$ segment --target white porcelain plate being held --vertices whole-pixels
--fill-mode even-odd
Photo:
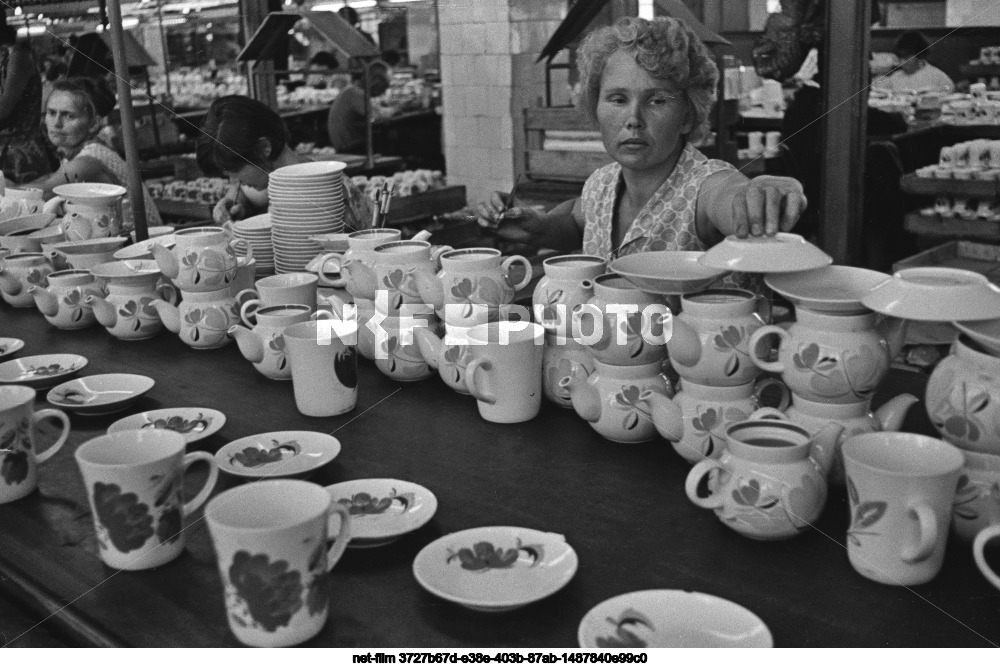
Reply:
[[[326,487],[333,501],[347,507],[352,517],[350,546],[360,548],[381,546],[394,541],[403,535],[419,528],[428,522],[436,512],[438,503],[436,497],[427,489],[411,482],[392,479],[359,479],[336,484]]]
[[[4,359],[13,355],[19,351],[24,347],[24,341],[16,338],[0,338],[0,359]]]
[[[656,294],[685,294],[703,290],[729,272],[726,270],[707,267],[700,264],[699,259],[705,253],[696,251],[656,251],[635,253],[614,259],[610,264],[609,270],[624,277],[640,289]]]
[[[0,384],[20,384],[37,389],[51,387],[76,374],[86,366],[88,361],[85,357],[74,354],[50,354],[24,357],[0,363]]]
[[[218,432],[225,424],[227,417],[220,411],[204,408],[165,408],[136,414],[119,420],[109,426],[108,433],[129,430],[156,429],[171,430],[181,434],[188,444],[204,439]]]
[[[420,585],[433,594],[477,611],[496,612],[513,610],[549,596],[561,589],[573,578],[578,566],[578,556],[562,535],[517,527],[481,527],[458,532],[442,537],[423,548],[415,558],[413,566],[414,574]]]
[[[869,309],[882,314],[905,319],[930,322],[981,321],[1000,318],[1000,289],[981,274],[966,270],[946,267],[920,267],[900,270],[887,280],[870,291],[862,300],[863,305]]]
[[[142,375],[124,374],[101,374],[74,379],[56,386],[47,393],[47,401],[58,408],[71,411],[81,415],[100,415],[113,413],[127,408],[133,404],[143,395],[152,389],[155,384],[153,379]]]
[[[582,648],[770,648],[774,646],[771,632],[759,617],[743,607],[725,599],[703,593],[666,589],[631,592],[606,600],[593,608],[583,617],[578,630],[578,641]]]
[[[831,313],[854,313],[867,311],[861,300],[875,287],[892,277],[887,274],[862,268],[847,266],[833,265],[807,271],[770,275],[765,278],[765,282],[771,289],[785,297],[797,307],[816,312]]]
[[[705,252],[697,261],[704,266],[722,270],[757,273],[783,273],[809,270],[832,264],[832,258],[816,246],[808,242],[800,235],[780,232],[773,236],[758,236],[741,239],[731,235]]]
[[[333,460],[340,453],[341,447],[339,440],[327,434],[309,431],[280,431],[253,435],[231,442],[219,449],[215,456],[220,469],[237,476],[253,478],[272,478],[296,475],[318,468]]]

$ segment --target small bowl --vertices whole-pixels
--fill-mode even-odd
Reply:
[[[107,253],[112,252],[120,248],[127,240],[123,237],[112,237],[108,238],[93,239],[74,241],[69,241],[53,244],[52,248],[57,251],[67,255],[94,254]]]
[[[28,238],[36,240],[41,244],[54,244],[62,242],[66,240],[64,231],[61,226],[56,225],[49,227],[43,228],[28,235]]]
[[[51,389],[46,396],[47,401],[58,408],[89,416],[109,414],[123,410],[131,406],[142,396],[154,387],[155,381],[147,376],[128,374],[102,374],[78,378],[61,384]]]
[[[162,245],[169,250],[175,246],[173,233],[141,241],[115,251],[113,255],[114,259],[119,260],[144,259],[153,259],[154,257],[150,248],[155,244]]]
[[[326,252],[346,252],[349,248],[348,239],[349,233],[330,233],[326,234],[312,235],[307,238],[319,244],[322,249]]]
[[[727,275],[730,271],[704,266],[698,262],[704,253],[696,251],[656,251],[636,253],[617,258],[610,263],[609,271],[619,274],[644,291],[657,294],[685,294],[704,290],[723,276]]]
[[[773,648],[772,633],[761,619],[745,608],[728,600],[703,593],[678,590],[647,590],[624,594],[604,601],[593,608],[582,619],[578,631],[578,642],[582,648]]]
[[[45,228],[52,224],[56,217],[54,214],[41,213],[16,217],[0,223],[0,236],[25,235]]]
[[[856,313],[868,311],[862,304],[862,299],[875,287],[892,277],[888,274],[856,267],[834,265],[808,271],[766,276],[765,282],[771,289],[785,297],[797,307],[816,312],[829,313]]]
[[[910,320],[932,322],[977,321],[1000,319],[1000,288],[993,284],[983,275],[962,269],[943,267],[920,267],[900,270],[887,280],[870,291],[862,300],[862,304],[870,310],[886,315]]]
[[[987,351],[993,355],[1000,356],[1000,319],[993,319],[974,322],[952,322],[953,326],[983,347]]]
[[[833,259],[819,248],[805,240],[801,235],[780,232],[773,236],[755,236],[742,239],[731,235],[705,252],[698,260],[701,265],[722,270],[755,273],[784,273],[811,270],[832,264]]]

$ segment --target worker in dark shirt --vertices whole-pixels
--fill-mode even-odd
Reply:
[[[351,70],[351,84],[335,98],[328,115],[328,133],[331,144],[339,153],[351,153],[360,154],[366,152],[366,99],[364,87],[364,69],[360,66]],[[369,81],[371,98],[376,98],[384,94],[389,86],[388,68],[384,63],[376,62],[371,65],[369,71]],[[389,113],[376,105],[372,104],[372,119],[374,120]]]

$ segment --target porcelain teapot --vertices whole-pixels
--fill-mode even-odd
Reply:
[[[726,447],[719,459],[704,459],[693,467],[686,479],[685,490],[690,500],[700,507],[713,510],[723,523],[742,535],[759,540],[788,539],[805,530],[820,516],[827,498],[827,474],[833,461],[842,426],[832,423],[814,436],[798,425],[783,420],[751,420],[733,424],[726,429]],[[708,495],[701,495],[699,490],[707,476]]]
[[[157,312],[151,304],[154,299],[159,298],[174,304],[178,296],[174,286],[167,284],[157,284],[163,276],[153,260],[133,260],[102,263],[89,269],[95,277],[107,283],[107,296],[91,295],[86,301],[92,308],[98,322],[119,340],[142,340],[154,336],[162,330],[163,324]]]
[[[750,356],[751,336],[766,324],[758,312],[762,302],[753,292],[737,289],[711,289],[681,297],[681,312],[674,318],[672,334],[667,346],[672,367],[682,378],[702,385],[723,386],[738,386],[752,382],[760,373]]]
[[[293,304],[262,307],[250,314],[246,313],[247,303],[240,310],[241,321],[247,326],[232,325],[227,332],[235,339],[242,354],[263,376],[276,380],[292,380],[291,368],[287,358],[282,333],[287,327],[310,319],[311,311],[309,306],[301,304]]]
[[[944,440],[964,450],[1000,456],[1000,358],[991,354],[963,333],[952,345],[951,354],[939,362],[928,380],[925,398],[926,409],[931,421]]]
[[[229,328],[239,322],[240,317],[236,301],[229,290],[226,288],[212,292],[183,293],[182,300],[178,307],[160,299],[154,299],[151,304],[168,330],[179,335],[182,341],[195,349],[212,349],[222,347],[230,343],[232,339],[228,333]]]
[[[848,404],[826,403],[811,401],[793,394],[791,404],[784,412],[771,408],[762,408],[751,415],[751,419],[785,418],[801,426],[814,435],[831,423],[835,423],[843,426],[843,431],[836,444],[837,452],[828,479],[831,484],[842,485],[846,483],[840,449],[843,442],[851,436],[878,431],[894,432],[899,431],[909,410],[920,399],[910,394],[900,394],[886,402],[877,410],[873,412],[870,407],[870,399]]]
[[[70,269],[48,274],[48,287],[33,284],[28,290],[32,295],[39,310],[52,325],[61,329],[72,330],[84,328],[95,324],[96,318],[87,297],[105,295],[89,270]]]
[[[562,379],[558,385],[569,392],[573,407],[579,416],[589,422],[594,430],[607,439],[618,443],[635,443],[653,440],[657,433],[646,402],[640,400],[640,396],[647,392],[671,396],[673,391],[661,373],[660,361],[638,366],[614,366],[594,360],[594,372],[588,375],[585,367],[580,363],[573,367],[573,374]]]
[[[31,286],[48,287],[47,276],[54,270],[50,261],[43,253],[16,253],[6,255],[0,262],[0,296],[11,306],[23,308],[36,306],[32,294],[28,291]]]
[[[532,298],[535,320],[548,329],[567,331],[568,319],[573,310],[578,305],[586,302],[593,297],[593,280],[606,272],[606,263],[600,256],[576,254],[548,258],[543,261],[544,274],[535,287]]]
[[[63,216],[64,229],[68,240],[84,240],[117,236],[121,233],[123,224],[122,201],[127,193],[126,189],[119,185],[103,183],[71,183],[54,187],[53,192],[56,196],[45,203],[44,212]]]
[[[770,387],[777,386],[781,392],[779,405],[784,409],[789,403],[788,391],[778,379],[770,378],[731,387],[719,387],[698,384],[681,378],[678,391],[673,398],[653,392],[645,392],[638,398],[648,406],[657,431],[672,444],[675,450],[690,463],[696,463],[704,458],[719,458],[725,446],[725,430],[731,424],[747,420],[754,411],[758,409],[761,395]]]
[[[798,320],[787,329],[773,325],[760,328],[751,336],[749,347],[753,362],[762,370],[779,373],[794,395],[813,401],[831,403],[853,403],[870,398],[888,371],[890,364],[901,348],[905,337],[906,321],[896,318],[886,318],[870,312],[853,314],[822,313],[799,308],[796,314]],[[775,335],[780,339],[777,362],[762,356],[765,347],[759,345],[766,336]]]
[[[180,230],[173,234],[174,247],[170,249],[155,242],[150,249],[161,271],[181,292],[213,292],[229,287],[236,276],[238,266],[237,247],[245,250],[247,261],[252,258],[252,247],[243,239],[234,239],[231,224],[227,223],[222,227],[198,227]]]

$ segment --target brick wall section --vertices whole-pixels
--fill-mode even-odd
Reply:
[[[566,13],[566,0],[442,0],[439,4],[444,145],[449,183],[466,185],[470,203],[478,202],[496,190],[508,190],[523,167],[523,135],[522,108],[537,105],[544,96],[544,65],[533,62]]]

